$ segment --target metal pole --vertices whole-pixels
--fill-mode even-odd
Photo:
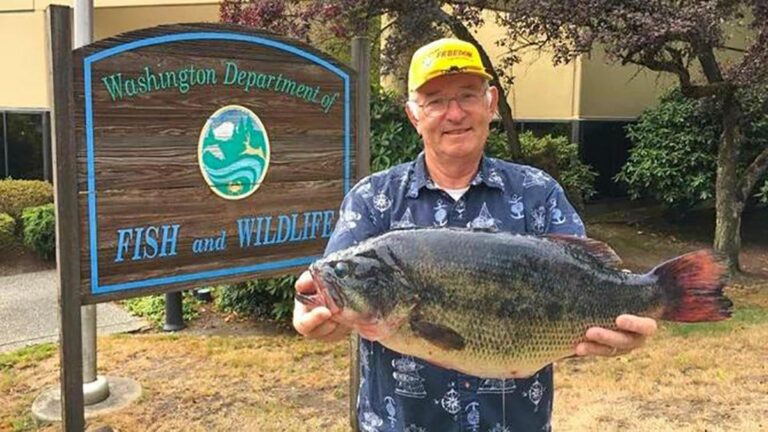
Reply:
[[[7,113],[3,112],[2,114],[3,120],[3,141],[4,163],[4,172],[2,177],[6,177],[10,175],[9,170],[8,150],[7,135]]]
[[[50,112],[42,112],[42,129],[43,161],[43,179],[52,183],[52,171],[51,162],[52,158],[50,116]]]
[[[165,293],[165,323],[163,329],[165,331],[177,331],[183,329],[185,325],[183,318],[182,292]]]
[[[109,395],[109,387],[105,378],[97,376],[97,312],[96,305],[82,306],[82,336],[83,344],[82,348],[83,366],[83,377],[85,396],[85,404],[89,405],[105,400]],[[93,0],[74,0],[74,41],[73,48],[76,49],[91,43],[93,39]]]

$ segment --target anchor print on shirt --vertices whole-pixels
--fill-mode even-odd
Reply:
[[[390,395],[384,398],[385,405],[385,409],[388,415],[387,419],[389,420],[391,428],[394,428],[397,420],[396,415],[397,412],[395,404],[395,400]]]
[[[425,366],[416,363],[412,357],[406,356],[402,356],[401,358],[392,360],[392,365],[395,370],[392,375],[396,382],[395,393],[401,396],[420,399],[426,397],[427,394],[423,384],[424,380],[419,374],[419,370],[423,369]]]
[[[391,226],[392,229],[405,229],[417,227],[413,221],[412,215],[410,209],[411,208],[407,208],[402,218],[398,221],[393,222]]]
[[[535,186],[543,186],[547,184],[548,181],[548,177],[542,170],[531,168],[526,169],[522,185],[525,189]]]
[[[513,392],[516,388],[515,379],[483,379],[478,389],[478,394],[508,394]]]
[[[519,220],[524,218],[524,213],[525,207],[522,201],[522,197],[516,194],[511,197],[511,200],[508,202],[511,204],[510,209],[511,214],[510,217],[514,220]]]
[[[493,218],[489,211],[485,202],[484,202],[480,212],[478,216],[466,225],[468,228],[481,229],[498,230],[499,220]]]
[[[562,214],[561,210],[557,206],[557,198],[553,198],[549,201],[549,205],[551,217],[551,222],[556,225],[560,225],[566,222],[566,218]]]
[[[465,412],[467,412],[467,422],[470,427],[472,432],[476,432],[479,430],[480,418],[480,412],[478,408],[480,404],[477,402],[471,402],[465,408]]]
[[[434,225],[438,227],[443,227],[447,225],[447,209],[446,211],[447,206],[442,199],[437,199],[436,205],[433,209],[435,210],[434,215]]]
[[[523,397],[527,397],[535,406],[534,412],[538,411],[539,404],[543,398],[546,389],[541,383],[538,379],[538,375],[536,375],[534,383],[530,387],[527,392],[523,392]]]
[[[532,220],[532,227],[535,234],[544,234],[546,227],[546,209],[544,206],[540,206],[533,210],[531,214]]]

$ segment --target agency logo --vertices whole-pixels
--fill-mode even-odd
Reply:
[[[226,200],[238,200],[248,197],[258,189],[268,170],[270,155],[269,138],[262,122],[251,110],[238,105],[229,105],[219,109],[210,116],[201,132],[198,147],[198,160],[202,175],[213,192]]]

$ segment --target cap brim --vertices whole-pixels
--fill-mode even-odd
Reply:
[[[494,78],[484,70],[474,69],[466,69],[452,70],[438,70],[429,75],[418,85],[409,91],[415,91],[417,90],[430,81],[434,79],[442,76],[451,75],[466,74],[478,76],[488,81],[492,80]]]

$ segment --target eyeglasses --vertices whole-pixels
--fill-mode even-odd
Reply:
[[[479,91],[465,90],[454,96],[449,98],[441,97],[426,100],[422,105],[414,101],[410,101],[423,109],[426,116],[431,117],[437,117],[441,116],[447,112],[450,102],[455,100],[462,110],[467,111],[476,109],[482,105],[483,99],[488,89]]]

